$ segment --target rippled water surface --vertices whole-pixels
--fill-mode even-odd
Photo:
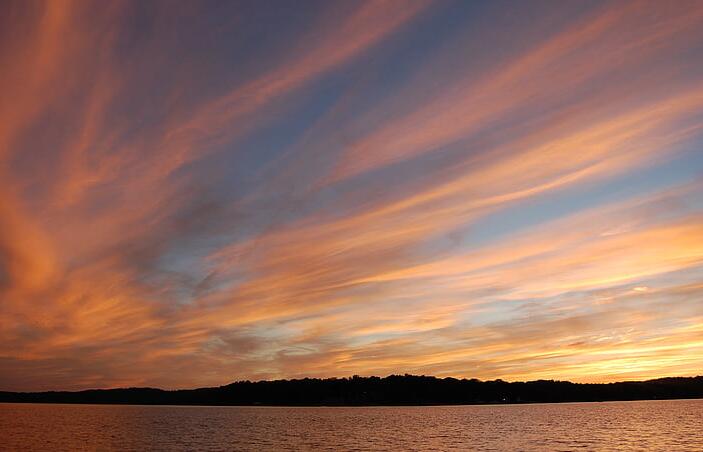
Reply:
[[[24,404],[0,404],[0,450],[135,450],[474,450],[481,451],[546,450],[550,451],[595,450],[611,451],[632,450],[674,451],[679,450],[703,451],[703,400],[554,404],[423,407],[322,407],[300,408],[270,407],[200,407]]]

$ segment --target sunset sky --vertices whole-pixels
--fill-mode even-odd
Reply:
[[[0,390],[37,390],[129,386],[180,388],[226,384],[235,380],[409,373],[487,379],[521,380],[542,378],[594,382],[702,374],[703,370],[703,2],[697,1],[342,1],[17,1],[3,2],[0,31]]]

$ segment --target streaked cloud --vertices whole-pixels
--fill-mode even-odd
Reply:
[[[702,308],[703,244],[702,180],[703,67],[698,56],[703,38],[703,9],[696,3],[535,4],[539,19],[521,15],[524,5],[410,1],[312,2],[297,7],[263,8],[251,2],[187,4],[120,2],[11,2],[0,24],[0,85],[7,96],[0,109],[0,388],[43,389],[136,385],[183,387],[220,384],[239,379],[416,372],[493,379],[557,378],[591,382],[695,374],[703,356]]]

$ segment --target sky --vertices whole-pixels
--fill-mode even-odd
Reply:
[[[237,380],[365,375],[412,374],[507,380],[564,379],[579,382],[602,382],[700,374],[703,361],[703,3],[696,1],[336,1],[21,1],[3,1],[0,33],[0,390],[38,390],[151,386],[175,388],[222,385]]]

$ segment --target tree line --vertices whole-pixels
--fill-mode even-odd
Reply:
[[[313,378],[265,381],[239,381],[224,386],[184,390],[166,390],[150,388],[131,388],[75,391],[25,392],[0,392],[0,402],[73,403],[193,405],[262,405],[309,406],[415,405],[436,405],[564,402],[672,399],[685,398],[703,398],[703,376],[693,377],[662,378],[653,380],[595,384],[572,383],[567,381],[541,380],[525,382],[508,382],[501,380],[483,381],[472,379],[441,378],[406,374],[383,377]]]

